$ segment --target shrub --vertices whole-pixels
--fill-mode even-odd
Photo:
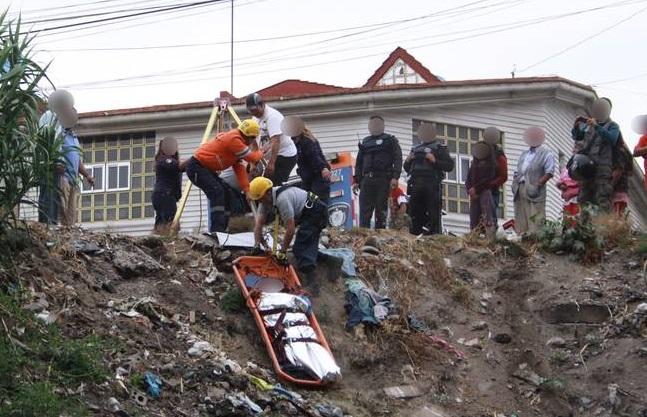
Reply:
[[[63,140],[52,125],[39,127],[39,107],[44,103],[37,84],[46,78],[45,70],[31,59],[33,37],[25,36],[21,31],[20,21],[15,22],[7,20],[6,12],[0,15],[0,38],[2,42],[0,49],[0,161],[0,233],[17,220],[14,210],[20,203],[37,204],[26,198],[28,192],[45,180],[53,183],[55,164],[62,156],[60,149]]]

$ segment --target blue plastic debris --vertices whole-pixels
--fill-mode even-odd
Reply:
[[[151,372],[146,372],[144,376],[144,380],[146,384],[148,394],[155,398],[159,397],[161,393],[162,382],[161,378],[157,375]]]

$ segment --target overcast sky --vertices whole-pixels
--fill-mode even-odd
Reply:
[[[435,74],[449,80],[508,77],[515,66],[518,76],[557,75],[595,86],[599,95],[610,97],[614,104],[613,118],[621,123],[626,141],[633,147],[638,136],[630,130],[630,121],[636,114],[647,113],[647,55],[644,50],[647,39],[647,0],[397,0],[235,0],[235,18],[234,95],[240,96],[288,78],[295,78],[351,87],[361,86],[397,45],[405,48]],[[127,21],[85,29],[78,27],[41,32],[35,42],[39,62],[51,64],[48,74],[57,87],[66,87],[75,94],[78,111],[84,111],[209,100],[230,87],[229,74],[230,5],[226,2],[194,8],[140,16]],[[72,16],[124,10],[122,14],[143,12],[152,7],[182,5],[193,1],[109,0],[91,1],[71,0],[0,0],[12,15],[23,9],[23,21],[66,18],[27,25],[39,29],[114,16],[105,14],[69,21]]]

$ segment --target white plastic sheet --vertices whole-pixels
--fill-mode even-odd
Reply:
[[[310,370],[324,382],[334,382],[341,379],[341,372],[339,367],[332,356],[324,347],[317,343],[311,342],[294,342],[286,344],[285,349],[286,357],[293,365],[305,367]]]
[[[261,311],[267,311],[275,309],[281,309],[285,308],[294,312],[309,313],[312,307],[310,301],[307,297],[284,293],[262,293],[262,294],[258,302],[258,309]]]
[[[309,323],[308,319],[306,315],[302,313],[286,313],[283,320],[283,324],[286,326],[292,326],[304,324],[308,324]],[[281,315],[281,313],[278,313],[269,315],[263,317],[264,321],[267,326],[273,327],[277,322]]]
[[[219,232],[216,232],[216,236],[219,243],[221,247],[226,248],[253,248],[255,245],[254,235],[253,232],[247,232],[231,234]],[[268,244],[271,248],[273,240],[270,234],[265,237]]]
[[[313,328],[307,325],[299,325],[285,328],[286,336],[287,340],[300,339],[305,339],[305,338],[309,339],[318,340],[317,336]]]

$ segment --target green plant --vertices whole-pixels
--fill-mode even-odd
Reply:
[[[78,404],[68,399],[62,398],[55,393],[54,386],[46,382],[40,382],[38,383],[21,385],[16,391],[7,404],[0,408],[0,417],[58,417],[63,414],[78,416],[88,415]]]
[[[555,221],[547,221],[537,234],[536,238],[541,248],[548,251],[558,253],[568,253],[578,260],[591,262],[599,260],[606,245],[604,238],[598,231],[593,221],[593,217],[595,213],[594,209],[587,207],[583,207],[580,214],[576,217],[566,217],[561,220]]]
[[[38,84],[46,77],[44,69],[31,59],[33,37],[24,35],[19,20],[15,22],[8,19],[5,11],[0,17],[0,38],[2,42],[0,49],[0,161],[0,233],[11,224],[15,225],[17,221],[15,209],[19,204],[24,203],[35,205],[36,203],[26,198],[28,192],[46,180],[53,189],[55,165],[62,156],[61,151],[62,137],[56,133],[55,125],[39,126],[39,108],[43,103]]]
[[[237,287],[233,287],[224,294],[221,299],[220,305],[223,311],[231,313],[240,313],[245,312],[246,308],[245,300],[241,292]]]

